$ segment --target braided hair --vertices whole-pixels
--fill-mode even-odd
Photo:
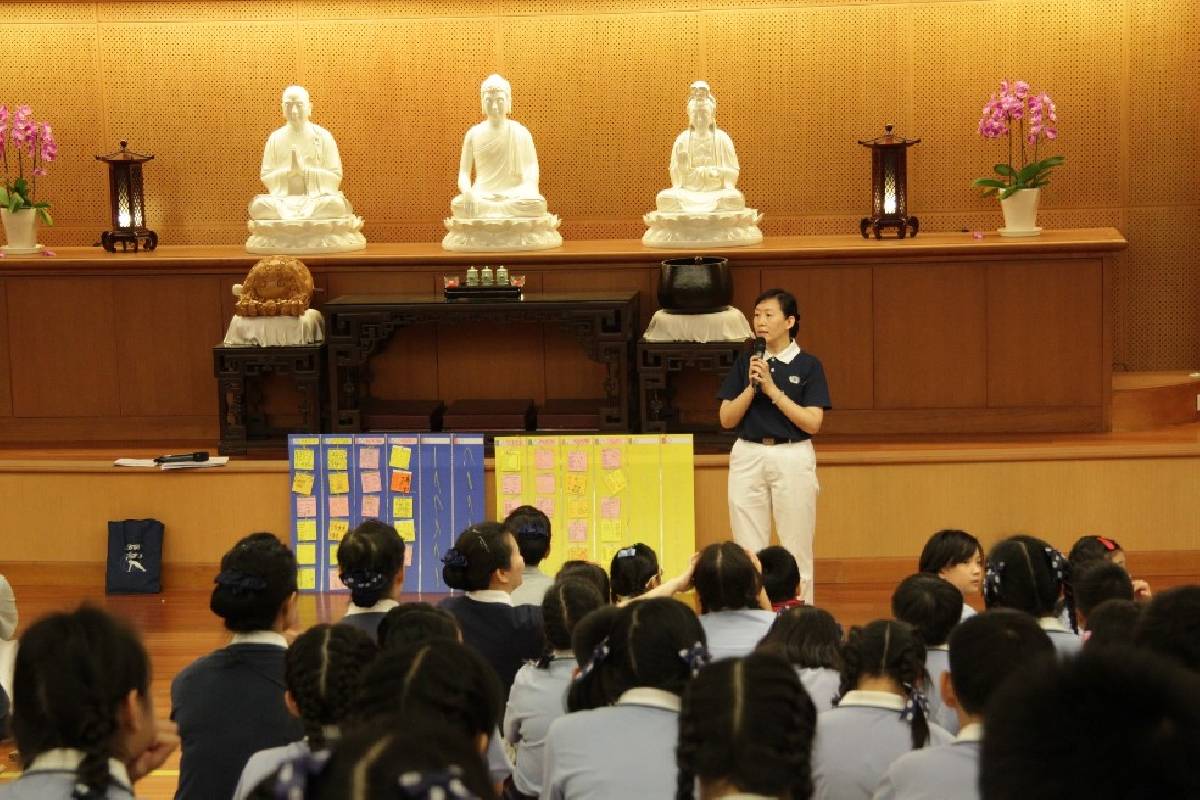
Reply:
[[[572,646],[582,670],[568,690],[567,707],[569,712],[612,705],[627,690],[637,687],[650,687],[680,694],[691,678],[694,665],[689,658],[699,644],[702,650],[706,644],[704,631],[691,608],[673,599],[657,598],[638,601],[621,608],[606,606],[591,613],[575,627]]]
[[[80,750],[84,757],[77,768],[75,798],[104,798],[110,783],[108,760],[119,753],[119,708],[131,691],[138,693],[150,717],[149,697],[150,664],[144,647],[132,629],[100,609],[85,604],[73,612],[51,614],[34,623],[21,638],[15,662],[12,729],[23,762],[27,765],[42,753],[59,747]]]
[[[744,658],[719,661],[704,668],[684,691],[676,756],[678,770],[676,800],[693,800],[695,781],[722,781],[743,792],[800,800],[812,796],[811,757],[816,725],[816,709],[790,664],[772,655],[753,654]]]
[[[595,610],[604,606],[605,602],[593,584],[581,578],[568,577],[556,581],[547,591],[542,602],[542,615],[546,646],[544,654],[537,663],[538,668],[548,669],[556,651],[571,650],[572,636],[578,622]]]
[[[515,543],[512,536],[500,523],[484,522],[467,527],[458,537],[454,545],[443,557],[443,580],[452,590],[475,591],[488,589],[491,584],[492,575],[498,570],[510,568]]]
[[[404,568],[405,543],[394,527],[375,519],[368,519],[347,534],[338,546],[337,557],[340,579],[351,592],[351,600],[356,606],[369,608],[390,595],[396,578]]]
[[[902,687],[908,702],[902,714],[910,717],[912,749],[924,747],[929,741],[930,732],[921,688],[925,673],[925,647],[916,631],[908,624],[892,620],[877,620],[861,627],[852,627],[842,650],[842,665],[839,697],[857,688],[864,677],[889,678]]]
[[[320,749],[327,745],[329,729],[339,725],[347,714],[358,687],[360,675],[378,652],[378,647],[367,633],[348,625],[319,624],[302,633],[289,647],[285,657],[285,684],[300,711],[301,719],[312,750]]]
[[[784,658],[795,667],[804,668],[840,670],[842,665],[841,654],[842,628],[827,610],[812,606],[796,606],[780,612],[763,638],[756,647],[757,652],[773,654]]]
[[[1075,604],[1070,562],[1058,551],[1042,540],[1028,535],[1018,535],[1003,540],[996,544],[989,553],[984,586],[984,597],[987,608],[1000,607],[1014,608],[1038,618],[1055,616],[1060,595],[1064,601],[1072,629],[1077,631]]]
[[[759,608],[758,596],[762,588],[762,578],[746,551],[738,544],[728,541],[709,545],[702,550],[695,567],[693,582],[697,593],[702,614],[718,611]]]
[[[227,629],[237,632],[245,632],[271,629],[288,599],[297,591],[296,561],[292,551],[271,533],[261,532],[248,535],[235,544],[221,559],[220,571],[214,580],[215,585],[210,598],[210,610],[223,619]]]
[[[650,583],[662,574],[657,556],[653,549],[641,542],[616,551],[611,561],[609,572],[611,584],[611,594],[610,601],[615,603],[622,599],[638,597],[651,588]]]

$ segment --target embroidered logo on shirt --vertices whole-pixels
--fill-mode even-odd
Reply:
[[[800,380],[799,376],[791,375],[789,377],[789,381],[794,384],[799,384]]]

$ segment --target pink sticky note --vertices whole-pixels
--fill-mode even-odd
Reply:
[[[552,497],[538,497],[536,500],[534,505],[548,517],[553,517],[555,512],[555,499]]]
[[[411,567],[412,565],[414,548],[410,546],[405,548],[404,563],[404,567]]]
[[[332,591],[346,591],[346,587],[340,578],[337,569],[331,569],[329,573],[329,589]]]
[[[511,495],[520,494],[522,490],[521,474],[509,474],[504,474],[502,479],[501,490],[502,494]]]
[[[553,469],[554,465],[554,451],[548,448],[536,448],[534,455],[535,467],[540,470],[549,469]]]
[[[365,470],[373,470],[378,469],[380,460],[380,449],[375,447],[359,449],[359,468]]]
[[[603,498],[600,502],[600,509],[602,518],[609,519],[618,519],[621,515],[621,503],[620,498],[612,497],[608,498]]]
[[[362,516],[366,518],[378,518],[380,509],[380,497],[377,495],[367,495],[362,498]]]
[[[505,499],[503,502],[503,510],[505,517],[512,513],[515,509],[519,507],[520,503],[520,499]]]
[[[349,517],[349,498],[343,495],[329,497],[329,513],[331,517]]]
[[[588,522],[584,520],[571,520],[568,525],[568,540],[572,542],[586,542],[588,533]]]
[[[615,469],[621,467],[621,450],[613,448],[606,448],[601,451],[601,462],[604,469]]]
[[[368,472],[361,472],[360,477],[361,485],[363,493],[376,493],[382,491],[382,483],[379,471],[370,471]]]
[[[556,490],[556,481],[554,475],[538,475],[535,480],[537,494],[544,495],[553,495]]]
[[[568,452],[567,461],[568,469],[573,472],[586,472],[588,468],[588,461],[587,454],[583,451],[576,450]]]
[[[316,517],[317,513],[317,506],[316,497],[297,497],[296,506],[296,516],[299,518],[309,518]]]

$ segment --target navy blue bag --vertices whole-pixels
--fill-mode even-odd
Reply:
[[[108,551],[105,592],[109,594],[160,593],[161,589],[161,574],[164,525],[156,519],[128,519],[108,522]]]

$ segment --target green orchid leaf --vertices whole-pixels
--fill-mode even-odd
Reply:
[[[994,171],[1001,175],[1008,176],[1012,176],[1016,174],[1016,172],[1012,166],[1006,163],[998,163],[994,165]]]
[[[990,178],[978,178],[972,181],[972,185],[982,187],[1004,188],[1008,185],[1006,182],[996,179]]]
[[[36,210],[37,217],[41,220],[48,226],[53,226],[53,220],[46,207],[37,207]]]

